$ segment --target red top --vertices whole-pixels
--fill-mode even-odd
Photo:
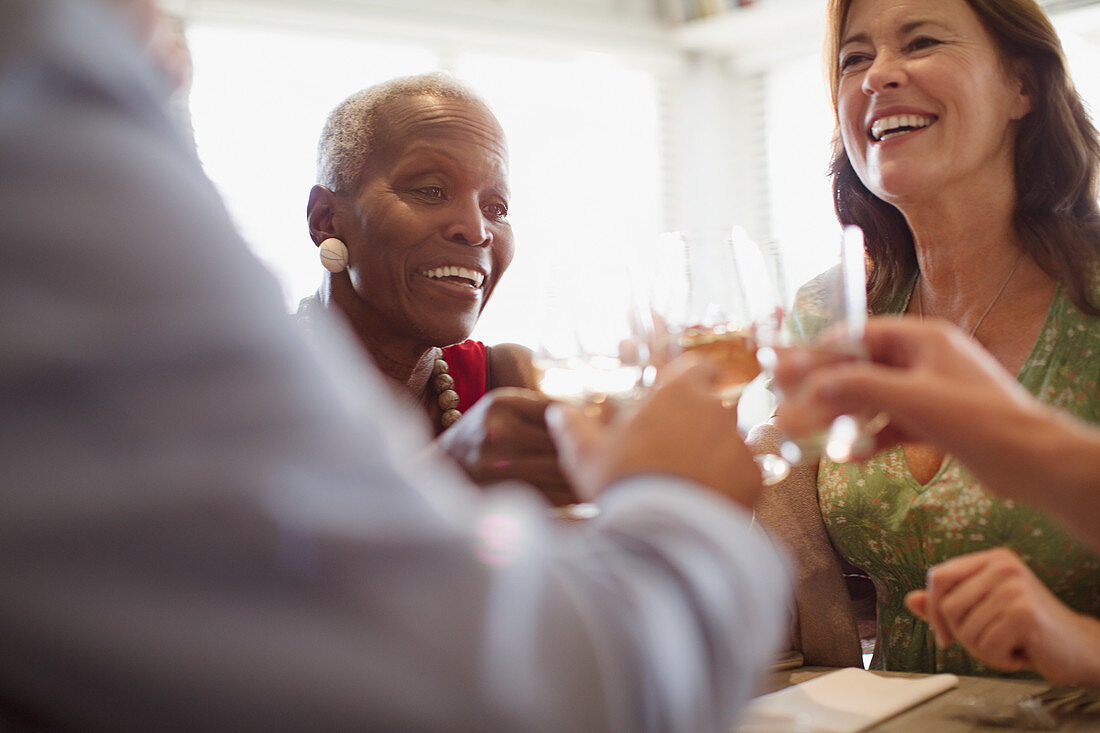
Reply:
[[[487,348],[481,341],[467,340],[443,349],[444,359],[449,367],[449,372],[456,382],[454,388],[460,398],[458,410],[464,413],[479,399],[486,393],[488,382]]]

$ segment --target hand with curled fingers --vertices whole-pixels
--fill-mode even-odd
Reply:
[[[564,468],[583,500],[591,499],[617,480],[634,475],[653,473],[680,476],[712,489],[743,506],[751,507],[762,489],[759,471],[737,429],[736,411],[723,406],[717,390],[720,374],[717,367],[690,354],[679,358],[663,369],[658,382],[634,409],[612,414],[562,404],[552,406],[546,415]]]
[[[970,653],[991,667],[1006,671],[1030,668],[1056,684],[1100,686],[1100,621],[1073,611],[1058,600],[1016,553],[1003,547],[958,557],[934,567],[929,571],[926,589],[909,593],[905,603],[914,614],[931,624],[941,647],[955,639]]]
[[[778,349],[774,378],[776,385],[784,394],[783,428],[797,432],[825,425],[836,415],[852,412],[885,411],[891,415],[891,424],[878,436],[878,448],[902,442],[925,441],[940,444],[957,454],[973,431],[972,424],[979,415],[1013,413],[1033,408],[1034,399],[976,342],[947,322],[879,317],[867,323],[864,339],[871,361],[815,362],[811,351],[795,349]]]
[[[474,482],[483,485],[508,480],[521,480],[536,486],[553,505],[562,506],[576,501],[572,486],[559,467],[555,445],[548,432],[544,414],[550,400],[538,392],[516,388],[499,388],[488,392],[450,428],[436,438],[436,446],[458,463]]]
[[[1075,485],[1084,480],[1090,490],[1077,497],[1076,507],[1098,494],[1090,489],[1100,475],[1100,465],[1086,460],[1097,455],[1100,436],[1070,416],[1038,402],[982,346],[955,327],[944,322],[921,322],[907,318],[876,318],[866,325],[865,340],[873,362],[815,363],[811,355],[794,349],[777,350],[774,381],[785,396],[778,421],[782,429],[797,434],[827,425],[837,414],[886,412],[891,422],[877,437],[876,450],[906,442],[927,442],[955,455],[988,487],[1007,496],[1043,504],[1048,500],[1035,489],[1053,484],[1080,493]],[[1094,518],[1100,518],[1100,501],[1096,501]]]

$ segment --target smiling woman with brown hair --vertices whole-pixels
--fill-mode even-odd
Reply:
[[[489,108],[474,92],[446,74],[435,73],[395,79],[353,94],[329,114],[318,147],[318,183],[310,192],[307,213],[310,233],[326,271],[318,293],[302,301],[298,315],[305,318],[321,307],[342,314],[382,372],[415,399],[433,423],[440,445],[478,482],[520,478],[536,484],[556,503],[568,503],[572,495],[557,466],[554,449],[544,424],[545,399],[530,390],[495,393],[474,407],[488,391],[501,387],[536,388],[529,350],[513,343],[490,347],[468,339],[481,313],[513,257],[514,241],[509,221],[508,153],[503,130]]]
[[[872,312],[948,320],[979,341],[1006,370],[1043,402],[1092,422],[1100,422],[1100,316],[1100,218],[1095,197],[1100,143],[1069,78],[1058,36],[1035,0],[829,0],[827,60],[837,123],[832,167],[834,203],[840,223],[862,227],[869,257],[868,298]],[[1100,613],[1100,559],[1054,520],[1033,508],[994,497],[951,455],[930,444],[906,440],[863,462],[843,465],[824,459],[808,473],[809,516],[819,509],[829,541],[843,560],[870,575],[877,593],[877,629],[873,668],[986,675],[994,671],[957,644],[939,644],[930,628],[903,606],[907,593],[923,588],[929,568],[956,556],[1005,546],[1023,558],[1045,587],[1070,608],[1088,614]],[[825,617],[822,604],[800,598],[803,616]],[[788,505],[801,493],[793,482],[784,488]],[[791,534],[824,532],[816,520]]]
[[[1096,315],[1100,306],[1090,288],[1092,268],[1100,251],[1100,212],[1097,205],[1097,168],[1100,161],[1100,139],[1070,77],[1060,42],[1042,7],[1029,0],[967,0],[987,31],[1002,64],[1020,79],[1031,110],[1017,122],[1012,151],[1015,166],[1013,219],[1021,247],[1049,276],[1064,282],[1071,299],[1084,311]],[[859,224],[866,234],[868,253],[874,264],[869,274],[869,293],[872,310],[879,310],[918,270],[914,234],[903,211],[868,188],[854,166],[842,135],[836,136],[832,164],[834,203],[841,222]],[[830,29],[825,46],[833,105],[838,105],[844,81],[860,63],[860,55],[846,59],[847,69],[841,68],[842,27],[853,3],[849,0],[834,0],[829,6]],[[912,49],[917,58],[933,48]]]

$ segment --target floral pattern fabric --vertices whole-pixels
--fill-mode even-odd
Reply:
[[[900,446],[857,464],[838,464],[823,458],[818,472],[818,498],[829,536],[842,557],[869,574],[877,591],[877,643],[870,667],[878,669],[982,675],[997,674],[954,643],[945,649],[938,646],[929,626],[911,614],[903,605],[907,592],[924,587],[926,571],[933,565],[962,554],[1003,546],[1016,551],[1053,593],[1074,610],[1100,616],[1100,559],[1061,527],[1057,521],[1028,506],[989,494],[950,454],[930,482],[922,485],[912,477]],[[1082,314],[1058,285],[1039,337],[1016,378],[1043,402],[1063,408],[1088,421],[1100,423],[1100,319]],[[907,305],[907,292],[889,311],[902,313]],[[812,305],[804,319],[812,324]]]

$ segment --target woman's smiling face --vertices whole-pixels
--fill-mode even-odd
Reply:
[[[423,96],[395,101],[385,110],[385,120],[379,125],[377,143],[364,168],[361,185],[350,203],[343,233],[349,252],[349,274],[354,290],[381,330],[435,345],[447,345],[467,338],[503,272],[511,262],[514,249],[508,214],[507,150],[502,130],[490,112],[477,103]]]
[[[842,139],[849,159],[864,185],[879,198],[900,205],[938,195],[970,196],[992,187],[1004,187],[1006,176],[1011,184],[1017,120],[1028,114],[1031,105],[1019,78],[1009,72],[991,36],[966,0],[853,0],[839,40],[837,105]]]

